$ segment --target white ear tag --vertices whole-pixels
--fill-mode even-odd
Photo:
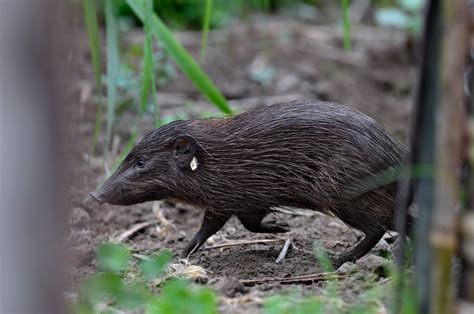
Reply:
[[[196,157],[193,157],[192,161],[190,163],[190,167],[192,171],[195,171],[197,168],[199,164]]]

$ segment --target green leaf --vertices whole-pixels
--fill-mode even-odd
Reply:
[[[205,288],[192,286],[187,282],[183,280],[171,280],[163,288],[161,296],[157,299],[149,303],[146,313],[193,313],[212,314],[217,313],[217,304],[215,295],[212,290]]]
[[[262,0],[263,4],[262,3],[265,12],[268,13],[269,13],[271,8],[270,4],[270,0]]]
[[[171,260],[172,258],[172,254],[169,250],[165,250],[154,256],[148,260],[145,260],[140,263],[140,267],[142,271],[144,276],[149,280],[153,280],[159,277],[163,272]]]
[[[325,272],[332,272],[334,271],[334,267],[332,263],[331,259],[328,253],[324,248],[322,245],[317,242],[315,242],[313,248],[314,253],[319,265],[323,270]]]
[[[140,308],[144,306],[152,297],[151,293],[147,290],[145,286],[140,284],[132,284],[134,285],[127,286],[123,288],[119,298],[117,300],[118,303],[125,308],[132,309]]]
[[[115,106],[117,99],[117,78],[120,65],[119,61],[118,42],[118,27],[117,18],[113,6],[113,0],[106,0],[105,5],[106,34],[107,50],[107,117],[106,140],[107,149],[105,150],[107,153],[110,142],[112,128],[115,118]]]
[[[96,12],[95,7],[92,0],[83,0],[84,15],[85,21],[88,37],[89,46],[90,46],[92,62],[95,78],[96,87],[99,94],[99,105],[97,108],[93,138],[92,145],[92,150],[94,152],[97,141],[98,136],[100,132],[102,121],[102,116],[100,104],[102,101],[101,64],[100,55],[100,48],[99,31]]]
[[[293,313],[297,314],[302,313],[320,314],[327,312],[323,303],[320,299],[313,297],[302,298],[296,295],[276,295],[266,299],[263,305],[263,314],[282,314]]]
[[[266,13],[269,13],[270,11],[270,0],[253,0],[253,5],[256,9],[261,10]]]
[[[399,5],[404,9],[410,12],[417,12],[421,10],[423,6],[425,1],[423,0],[399,0]]]
[[[196,313],[217,313],[216,306],[216,297],[212,290],[204,288],[199,288],[195,293],[194,300],[194,308],[196,309]]]
[[[409,23],[408,28],[411,33],[416,35],[420,34],[423,28],[423,18],[421,15],[417,15],[417,16],[412,17]]]
[[[266,314],[272,314],[289,313],[291,312],[291,308],[294,303],[290,302],[288,299],[283,296],[272,296],[265,300],[264,304],[263,305],[263,313]]]
[[[181,69],[202,93],[208,97],[210,101],[222,111],[231,115],[232,111],[223,95],[222,95],[218,89],[192,57],[177,40],[173,34],[156,14],[153,14],[151,21],[151,26],[153,34],[161,41],[168,52],[174,59]],[[142,22],[145,20],[145,9],[143,0],[127,0],[127,3],[132,9]]]
[[[130,253],[127,248],[122,245],[110,243],[103,243],[98,247],[97,254],[98,261],[101,269],[106,270],[113,272],[119,272],[124,270],[127,266],[130,257]]]
[[[71,305],[71,307],[72,313],[77,314],[94,314],[95,312],[91,304],[80,300]]]
[[[212,10],[212,5],[213,1],[211,0],[206,0],[205,3],[205,11],[203,23],[202,37],[201,50],[200,54],[201,62],[202,64],[205,60],[206,52],[208,36],[210,25],[211,16]]]
[[[343,38],[344,48],[347,52],[351,50],[351,23],[349,13],[349,9],[350,1],[348,0],[340,0],[341,2],[343,17]]]
[[[376,11],[375,19],[378,24],[382,26],[389,26],[399,28],[406,28],[410,25],[410,20],[409,16],[402,11],[398,9],[394,8],[384,8]]]
[[[121,279],[117,274],[107,272],[98,274],[88,279],[83,288],[81,292],[83,298],[93,303],[97,303],[105,298],[110,297],[118,298],[121,296],[123,289],[123,284]]]

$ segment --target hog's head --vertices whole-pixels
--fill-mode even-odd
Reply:
[[[146,135],[129,153],[115,172],[105,181],[99,189],[90,195],[101,204],[106,203],[117,205],[128,205],[174,197],[179,182],[186,179],[186,175],[197,167],[196,158],[198,151],[197,143],[193,137],[180,131],[180,124],[186,121],[177,121],[155,130]]]

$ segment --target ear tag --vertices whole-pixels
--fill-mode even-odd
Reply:
[[[199,164],[196,157],[193,157],[192,161],[190,163],[190,167],[192,171],[195,171],[197,168]]]

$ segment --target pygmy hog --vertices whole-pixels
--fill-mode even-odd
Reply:
[[[236,216],[245,228],[252,232],[277,233],[289,231],[288,223],[281,221],[262,221],[264,217],[278,207],[290,207],[314,210],[337,217],[350,226],[363,232],[366,236],[356,246],[336,259],[336,265],[362,257],[377,243],[386,231],[394,229],[394,216],[397,187],[396,179],[387,183],[378,176],[388,170],[398,169],[404,164],[407,151],[380,123],[360,112],[340,104],[315,101],[297,101],[256,108],[230,118],[176,121],[161,127],[149,133],[131,151],[117,170],[92,196],[99,202],[117,205],[129,205],[154,200],[175,199],[203,209],[204,215],[201,227],[182,253],[184,257],[194,252],[212,235],[222,228],[231,216]],[[409,225],[413,224],[413,217],[409,216]]]

